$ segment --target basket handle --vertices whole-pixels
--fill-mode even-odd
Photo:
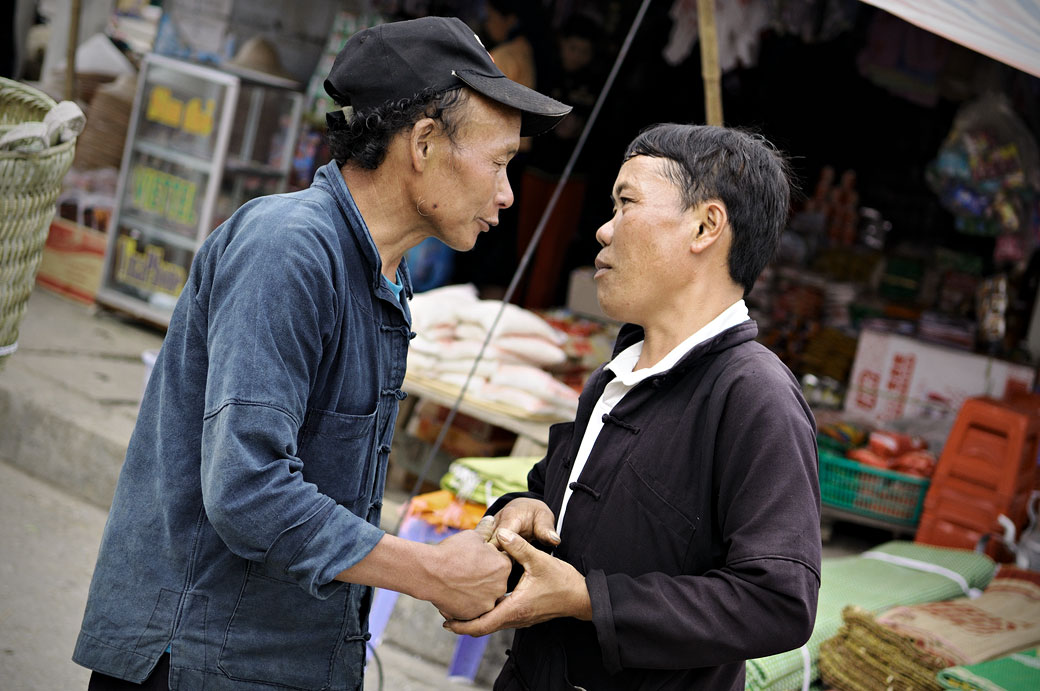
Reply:
[[[62,101],[47,112],[42,122],[29,122],[15,126],[0,138],[0,150],[11,150],[21,152],[35,152],[42,151],[55,145],[75,138],[83,131],[86,121],[85,114],[74,101]]]

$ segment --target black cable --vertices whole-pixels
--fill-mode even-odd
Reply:
[[[502,300],[502,304],[497,313],[469,372],[425,460],[411,492],[402,509],[393,533],[398,534],[412,499],[419,494],[423,483],[465,396],[466,391],[490,342],[501,317],[529,263],[566,184],[611,88],[624,61],[652,0],[643,0],[590,115],[529,243]]]

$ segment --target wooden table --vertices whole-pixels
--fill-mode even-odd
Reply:
[[[569,420],[562,416],[534,416],[518,408],[495,402],[475,398],[467,394],[460,403],[459,412],[515,433],[518,437],[509,455],[518,456],[531,456],[544,455],[547,445],[549,428],[554,423]],[[450,408],[458,401],[459,388],[432,378],[408,374],[402,387],[410,396],[402,402],[398,422],[398,429],[402,430],[411,416],[416,400],[428,400]]]

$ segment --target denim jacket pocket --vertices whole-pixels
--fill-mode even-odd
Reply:
[[[360,586],[343,586],[327,599],[323,600],[312,597],[296,585],[263,576],[254,564],[250,564],[244,585],[225,634],[218,661],[218,668],[231,679],[265,683],[293,689],[313,691],[345,688],[343,680],[361,675],[364,659],[363,645],[350,645],[361,638],[357,612]],[[344,671],[343,664],[351,668]]]
[[[302,472],[304,479],[316,485],[322,493],[355,512],[368,502],[367,482],[372,472],[371,466],[375,461],[374,447],[376,442],[376,413],[356,415],[316,409],[309,409],[298,434],[298,455],[302,463]]]

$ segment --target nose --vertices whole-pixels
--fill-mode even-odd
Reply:
[[[500,179],[498,185],[495,198],[495,202],[498,207],[504,209],[511,207],[514,202],[514,195],[504,168],[500,175]]]
[[[612,217],[598,228],[595,235],[597,242],[602,246],[608,246],[612,240],[613,232],[613,222],[614,218]]]

